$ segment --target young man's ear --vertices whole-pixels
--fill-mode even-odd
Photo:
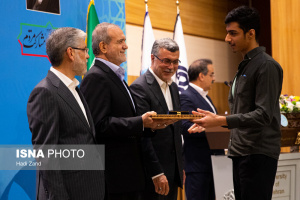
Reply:
[[[250,39],[254,38],[255,40],[255,30],[254,29],[250,29],[248,32],[248,39]]]

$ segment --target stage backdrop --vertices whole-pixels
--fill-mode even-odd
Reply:
[[[14,1],[0,0],[0,35],[1,39],[0,46],[1,79],[0,88],[0,130],[1,134],[0,145],[0,152],[4,144],[31,144],[31,133],[28,126],[26,111],[27,101],[31,91],[37,83],[45,77],[51,65],[45,51],[45,41],[50,31],[60,27],[75,27],[86,31],[86,25],[87,9],[89,4],[89,0],[42,0],[47,6],[34,6],[35,0],[18,0]],[[0,200],[5,199],[34,199],[35,195],[35,171],[28,171],[24,170],[16,171],[10,170],[4,171],[3,169],[0,173]],[[124,0],[94,0],[97,13],[100,22],[108,22],[118,24],[125,33],[125,7]],[[123,66],[127,71],[126,62]]]

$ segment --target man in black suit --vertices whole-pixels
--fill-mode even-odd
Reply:
[[[184,168],[186,173],[185,192],[188,200],[215,200],[214,185],[211,158],[211,154],[224,154],[224,150],[210,150],[205,132],[198,132],[190,135],[187,131],[193,124],[190,120],[183,120],[182,123],[183,126],[182,133],[184,137],[184,159],[185,163]],[[187,89],[181,93],[180,97],[182,110],[189,111],[190,113],[198,108],[209,111],[216,114],[217,110],[210,98],[207,94],[215,80],[214,68],[210,59],[198,59],[191,64],[188,69],[189,85]]]
[[[73,28],[59,28],[51,33],[46,43],[46,51],[52,65],[47,75],[33,90],[30,95],[27,106],[27,111],[29,126],[32,133],[32,143],[34,146],[39,145],[78,145],[83,144],[91,145],[96,144],[94,124],[87,104],[82,94],[76,86],[80,83],[75,79],[75,75],[81,76],[85,74],[86,70],[86,62],[89,56],[84,40],[86,35],[83,31]],[[37,173],[37,199],[42,200],[54,199],[67,200],[67,199],[78,200],[87,199],[100,200],[104,199],[104,175],[103,171],[97,170],[39,170]]]
[[[137,106],[133,99],[129,88],[124,80],[124,69],[119,66],[126,60],[125,50],[128,48],[125,42],[126,38],[122,31],[117,25],[106,23],[100,23],[94,30],[92,36],[92,48],[96,58],[94,66],[88,71],[81,84],[81,89],[91,110],[92,115],[95,125],[98,141],[105,145],[105,164],[106,186],[106,199],[111,200],[131,200],[140,199],[145,186],[145,175],[142,160],[140,138],[147,134],[143,130],[149,128],[156,129],[165,127],[161,126],[157,127],[158,122],[151,119],[151,115],[156,114],[155,112],[148,112],[139,117],[136,112]],[[150,136],[156,134],[152,132],[148,134]],[[158,123],[164,123],[163,121]]]
[[[157,199],[168,199],[177,200],[177,195],[178,187],[182,187],[183,183],[182,149],[181,130],[181,122],[177,122],[172,125],[168,126],[170,124],[162,124],[167,127],[162,130],[157,130],[157,134],[151,138],[143,138],[142,142],[144,160],[147,174],[147,184],[144,199],[154,200]],[[176,42],[169,38],[163,38],[165,39],[156,40],[153,45],[151,55],[151,66],[147,72],[136,80],[134,82],[130,87],[137,103],[137,112],[140,114],[148,110],[153,110],[159,114],[166,114],[169,110],[179,111],[180,107],[179,92],[176,84],[170,79],[175,73],[178,68],[179,62],[179,48]]]

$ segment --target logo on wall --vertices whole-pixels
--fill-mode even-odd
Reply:
[[[50,21],[45,25],[46,26],[23,23],[20,24],[20,33],[17,38],[21,46],[21,54],[25,56],[46,57],[49,61],[49,59],[46,53],[46,39],[53,29],[58,29],[54,27],[53,27]]]

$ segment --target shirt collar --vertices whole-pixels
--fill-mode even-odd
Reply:
[[[121,80],[122,82],[124,79],[125,75],[125,71],[122,67],[115,65],[115,64],[101,58],[95,58],[98,60],[102,62],[108,66]]]
[[[189,85],[195,89],[201,96],[206,97],[208,93],[208,91],[205,91],[200,87],[190,82]]]
[[[170,80],[166,82],[165,82],[158,77],[153,71],[150,67],[149,70],[153,75],[157,81],[160,87],[165,83],[166,83],[170,86],[171,85],[173,81],[171,80]]]
[[[65,84],[68,88],[75,89],[75,87],[79,85],[79,81],[75,78],[72,80],[64,74],[59,71],[51,66],[50,71],[51,71]]]
[[[257,55],[259,53],[266,50],[266,48],[262,46],[258,46],[260,47],[257,47],[248,52],[245,56],[244,59],[251,59]]]

